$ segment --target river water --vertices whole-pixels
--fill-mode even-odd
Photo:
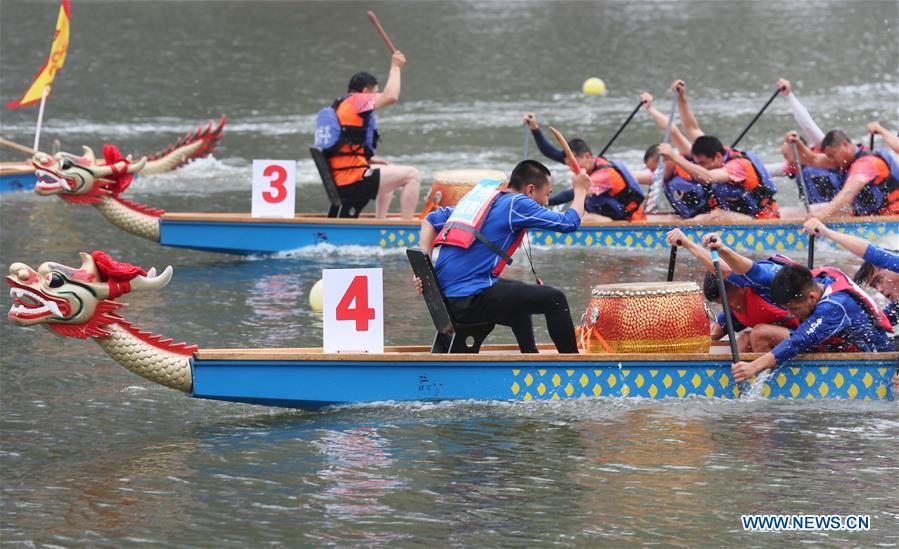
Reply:
[[[90,342],[53,337],[44,329],[20,329],[2,324],[0,468],[3,542],[36,545],[468,545],[479,546],[664,544],[694,546],[800,544],[896,547],[899,543],[899,413],[895,403],[586,400],[562,403],[373,405],[310,413],[192,400],[121,370]],[[510,169],[522,154],[521,112],[534,110],[542,121],[600,148],[636,104],[639,91],[652,91],[665,111],[670,80],[684,77],[694,109],[705,130],[730,142],[768,98],[778,77],[791,78],[799,96],[825,131],[838,126],[860,140],[869,119],[895,126],[899,94],[896,2],[769,2],[513,3],[75,2],[70,52],[46,108],[42,144],[58,138],[66,151],[113,142],[126,152],[151,153],[200,123],[227,114],[226,135],[214,155],[173,174],[139,179],[128,192],[132,198],[171,211],[247,211],[252,158],[298,159],[298,211],[319,211],[326,202],[308,154],[316,111],[329,103],[358,69],[385,76],[389,56],[364,15],[372,8],[407,58],[401,102],[381,115],[382,156],[421,167],[426,186],[438,170],[466,167]],[[381,267],[385,270],[386,344],[424,344],[432,334],[427,310],[408,284],[410,273],[402,252],[314,249],[275,258],[239,258],[159,247],[115,230],[91,208],[23,193],[0,197],[0,263],[56,261],[78,265],[77,251],[99,249],[144,267],[174,265],[175,279],[162,291],[128,295],[125,316],[146,330],[209,347],[320,346],[322,320],[308,308],[308,292],[323,268]],[[576,315],[585,307],[592,284],[663,279],[667,254],[600,250],[538,250],[535,259],[542,278],[566,291]],[[18,98],[45,57],[57,11],[56,3],[1,0],[0,5],[0,99]],[[741,513],[870,514],[870,532],[745,533]],[[784,100],[775,101],[742,144],[774,162],[783,133],[795,127]],[[638,115],[608,154],[635,168],[660,133],[646,115]],[[2,137],[31,144],[36,108],[2,112]],[[589,76],[603,77],[609,91],[605,97],[583,97],[579,85]],[[858,262],[843,252],[823,250],[818,260],[853,270]],[[684,257],[677,278],[700,279],[695,262]],[[797,204],[792,182],[781,179],[783,203]],[[515,264],[508,276],[527,279],[525,268]],[[555,166],[558,186],[568,184],[563,166]]]

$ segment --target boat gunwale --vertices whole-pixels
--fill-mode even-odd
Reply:
[[[476,362],[517,363],[569,363],[582,362],[609,363],[660,362],[705,362],[710,363],[731,362],[731,355],[725,352],[707,353],[599,353],[557,354],[551,345],[539,345],[542,352],[535,354],[524,354],[517,352],[517,345],[491,345],[482,347],[482,353],[472,354],[443,354],[431,353],[429,346],[397,346],[385,347],[384,353],[324,353],[322,348],[217,348],[201,349],[194,353],[193,359],[205,362],[231,361],[302,362],[318,363],[325,362],[408,362],[463,363]],[[788,363],[848,361],[858,362],[895,360],[899,366],[899,352],[881,352],[877,353],[813,353],[799,355]],[[740,356],[742,360],[754,360],[765,353],[746,353]]]
[[[348,218],[329,218],[322,214],[300,213],[291,218],[253,217],[248,213],[166,212],[161,218],[163,222],[258,223],[310,225],[349,226],[382,226],[419,227],[422,221],[418,218],[406,220],[394,218],[376,219],[372,217]],[[678,220],[616,221],[604,223],[590,222],[582,223],[579,230],[629,227],[634,228],[673,227],[754,227],[800,226],[804,221],[795,217],[794,219],[756,219],[740,221],[690,222],[690,220]],[[890,216],[862,216],[835,218],[827,221],[829,225],[849,224],[853,225],[875,223],[899,223],[899,214]]]

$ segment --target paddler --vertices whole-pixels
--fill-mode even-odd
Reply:
[[[517,165],[511,173],[507,189],[501,190],[489,182],[479,184],[454,207],[443,207],[428,215],[421,223],[420,246],[423,251],[431,255],[438,280],[454,317],[462,323],[495,323],[511,327],[522,353],[537,353],[530,315],[545,314],[549,334],[559,353],[578,353],[575,333],[567,300],[563,291],[541,284],[529,284],[499,277],[524,237],[527,229],[539,229],[567,233],[577,230],[584,214],[584,203],[591,186],[590,178],[584,169],[572,178],[574,193],[571,207],[561,214],[545,209],[552,187],[551,172],[542,164],[533,160],[525,160]],[[421,292],[421,280],[414,278],[417,287]]]
[[[790,330],[799,327],[798,319],[772,301],[770,294],[771,288],[764,283],[781,269],[782,265],[773,260],[753,261],[731,250],[728,255],[736,261],[733,265],[722,259],[719,263],[721,272],[725,279],[725,289],[735,332],[742,332],[737,340],[739,350],[743,352],[767,352],[790,335]],[[699,260],[707,270],[703,285],[703,290],[706,300],[721,304],[721,297],[710,252],[700,245],[688,239],[681,229],[673,229],[666,234],[668,244],[685,248]],[[711,338],[718,341],[727,334],[725,326],[726,319],[722,311],[711,323]]]
[[[666,174],[680,168],[705,190],[706,204],[690,208],[698,212],[708,209],[707,213],[697,213],[690,218],[699,221],[739,221],[751,219],[771,219],[780,217],[778,206],[774,198],[777,189],[762,161],[753,152],[733,150],[725,147],[717,137],[705,135],[689,107],[686,97],[686,86],[683,80],[675,80],[671,89],[678,93],[678,107],[686,138],[692,141],[691,151],[692,161],[686,158],[668,144],[659,144],[659,154],[670,160],[666,165]]]
[[[887,317],[894,326],[899,326],[899,251],[884,249],[859,237],[839,232],[829,228],[822,222],[816,218],[811,218],[804,224],[803,229],[807,234],[814,236],[822,236],[829,239],[865,261],[854,277],[856,283],[868,285],[876,290],[889,300],[890,304],[883,310]],[[899,351],[899,337],[895,337],[894,345]]]
[[[799,135],[794,131],[788,132],[784,139],[786,144],[796,143],[802,164],[829,170],[846,170],[845,180],[837,194],[829,201],[811,205],[811,212],[814,217],[825,219],[837,216],[860,215],[899,215],[899,164],[887,150],[869,151],[862,146],[855,146],[845,133],[839,130],[832,130],[825,135],[821,143],[821,153],[816,153],[800,140]]]
[[[390,106],[399,100],[401,85],[401,71],[407,60],[401,52],[397,51],[392,54],[388,78],[382,93],[375,76],[367,72],[359,72],[352,76],[346,92],[338,97],[330,108],[322,109],[317,117],[315,143],[322,150],[328,161],[341,198],[347,203],[356,204],[358,210],[374,198],[376,202],[376,219],[386,218],[394,191],[401,188],[400,206],[402,219],[413,219],[418,202],[421,179],[420,173],[415,167],[394,164],[374,156],[379,138],[374,111]]]
[[[773,301],[801,320],[800,326],[769,352],[750,362],[742,361],[733,364],[732,371],[735,381],[741,382],[759,373],[791,359],[800,353],[812,351],[837,352],[883,352],[892,350],[887,334],[892,328],[890,322],[870,297],[843,272],[833,267],[818,268],[813,271],[798,263],[791,262],[786,264],[772,277],[761,272],[758,281],[769,284]],[[739,261],[723,243],[720,237],[714,233],[703,237],[703,245],[718,250],[721,258],[732,266]]]
[[[639,184],[647,185],[651,183],[652,175],[651,171],[641,171],[634,174],[622,163],[595,156],[587,143],[583,139],[576,138],[568,141],[569,146],[574,154],[579,166],[585,170],[591,181],[591,190],[585,205],[586,210],[585,221],[605,222],[622,220],[637,221],[646,219],[643,209],[645,194]],[[550,144],[543,136],[534,113],[524,113],[523,122],[528,125],[539,149],[544,156],[560,163],[566,164],[564,152]],[[572,200],[573,190],[569,189],[555,194],[549,198],[548,205],[553,206],[563,204]]]

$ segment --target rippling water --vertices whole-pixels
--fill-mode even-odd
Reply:
[[[655,402],[594,399],[563,403],[370,405],[314,414],[193,400],[142,380],[115,365],[91,342],[53,337],[43,329],[19,329],[3,323],[0,377],[1,540],[50,545],[396,545],[663,544],[698,546],[790,544],[885,546],[899,545],[899,414],[895,403],[716,401]],[[667,107],[664,90],[674,77],[684,77],[702,127],[731,140],[768,98],[778,77],[787,76],[822,128],[841,127],[859,139],[871,118],[895,125],[899,98],[896,2],[402,3],[377,3],[377,15],[409,59],[401,102],[381,116],[384,156],[420,166],[427,182],[441,169],[478,166],[508,170],[521,156],[520,114],[535,109],[542,120],[600,147],[648,89]],[[383,75],[389,59],[358,3],[96,2],[74,1],[72,47],[47,107],[43,144],[59,138],[67,151],[112,142],[129,152],[152,153],[197,124],[228,114],[225,137],[214,155],[173,174],[138,179],[130,192],[137,200],[172,211],[246,211],[252,158],[298,158],[299,211],[317,211],[326,204],[306,151],[315,115],[360,68]],[[308,309],[308,292],[324,267],[384,267],[387,344],[423,343],[432,336],[427,311],[408,285],[409,270],[402,252],[316,248],[276,258],[240,258],[160,247],[115,231],[91,209],[24,194],[0,197],[0,261],[77,263],[77,251],[100,249],[144,267],[174,265],[176,276],[164,291],[130,294],[125,315],[145,329],[209,347],[319,346],[322,320]],[[667,254],[596,250],[539,250],[535,261],[542,278],[566,291],[576,315],[586,306],[591,285],[623,280],[662,280]],[[4,0],[0,4],[0,96],[4,103],[20,94],[45,57],[57,5]],[[871,532],[745,534],[739,520],[742,513],[871,514]],[[776,160],[781,136],[794,125],[785,103],[776,101],[744,140],[767,161]],[[635,168],[660,132],[641,114],[609,153]],[[36,111],[32,109],[0,112],[3,137],[30,144]],[[585,98],[577,90],[587,76],[602,76],[610,90],[606,97]],[[858,262],[841,251],[822,250],[818,260],[852,270]],[[690,258],[680,260],[678,278],[698,280],[701,274]],[[792,183],[784,181],[783,202],[796,204]],[[528,279],[522,260],[507,271],[515,278]]]

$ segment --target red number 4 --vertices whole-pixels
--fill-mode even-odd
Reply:
[[[356,330],[361,332],[368,331],[369,327],[369,322],[375,318],[375,309],[368,307],[368,294],[367,287],[368,281],[367,276],[355,276],[350,284],[345,294],[341,299],[336,310],[336,320],[355,320],[356,324]]]

